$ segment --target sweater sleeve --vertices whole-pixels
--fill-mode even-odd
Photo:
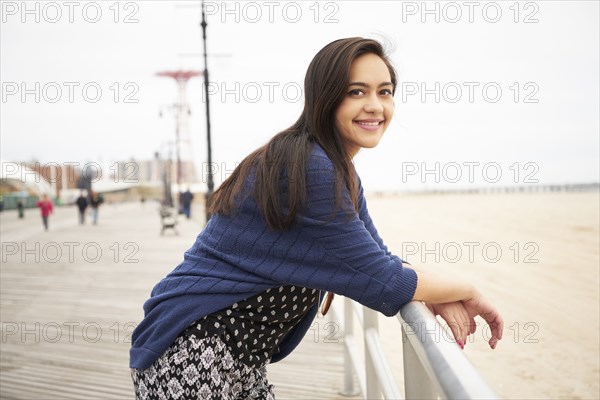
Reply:
[[[330,291],[352,298],[362,304],[390,316],[396,314],[402,305],[410,301],[414,295],[417,283],[417,276],[414,270],[404,267],[401,260],[388,252],[373,226],[373,233],[368,230],[365,224],[350,202],[350,196],[347,189],[343,187],[340,207],[335,206],[335,173],[332,163],[326,155],[317,153],[311,157],[307,171],[307,202],[305,211],[297,216],[297,222],[304,233],[312,238],[314,244],[320,248],[323,256],[318,270],[313,273],[315,277],[309,286]]]
[[[364,190],[360,179],[358,176],[359,188],[358,204],[359,206],[359,217],[364,223],[366,228],[382,250],[389,256],[398,260],[402,263],[411,264],[397,256],[392,254],[384,243],[377,230],[372,220],[367,207],[366,200],[364,196]]]

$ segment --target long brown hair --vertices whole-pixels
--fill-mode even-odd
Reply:
[[[227,215],[236,210],[236,203],[249,194],[244,191],[246,180],[251,173],[255,173],[253,196],[270,229],[288,229],[294,221],[297,213],[302,211],[306,203],[306,186],[305,175],[306,165],[311,149],[311,144],[315,142],[321,146],[333,163],[335,174],[336,209],[340,207],[342,182],[348,190],[354,207],[357,210],[358,186],[356,174],[352,160],[346,152],[340,135],[335,126],[335,112],[347,93],[351,64],[358,57],[365,54],[372,53],[380,57],[388,67],[394,90],[396,86],[396,73],[381,44],[375,40],[356,37],[337,40],[328,44],[316,54],[309,66],[305,77],[304,88],[305,105],[299,119],[291,126],[275,135],[267,144],[259,148],[245,158],[234,171],[208,199],[207,208],[210,214],[221,213]],[[283,176],[287,177],[287,188],[282,191],[281,180]]]

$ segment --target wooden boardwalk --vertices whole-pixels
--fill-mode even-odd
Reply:
[[[99,224],[78,226],[75,207],[59,208],[50,220],[50,232],[43,232],[38,210],[27,210],[25,220],[18,220],[14,211],[1,213],[2,261],[0,272],[1,335],[0,370],[0,399],[130,399],[134,397],[128,366],[128,352],[131,332],[142,317],[142,306],[154,284],[180,262],[183,252],[190,247],[202,226],[198,220],[179,220],[179,237],[170,232],[160,237],[160,223],[156,204],[104,205],[100,211]],[[301,345],[290,357],[269,367],[269,381],[275,385],[277,399],[325,399],[348,398],[337,395],[342,383],[342,346],[338,326],[325,319],[317,319]]]

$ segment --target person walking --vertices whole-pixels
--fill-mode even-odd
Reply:
[[[79,224],[82,225],[85,223],[85,213],[88,206],[88,201],[86,197],[85,198],[84,193],[85,192],[81,191],[79,196],[76,201],[76,204],[78,208],[79,216]]]
[[[49,215],[54,212],[53,211],[53,205],[46,194],[43,194],[42,198],[41,200],[37,202],[37,205],[40,209],[42,219],[44,228],[47,232],[49,227],[48,221]]]
[[[24,207],[23,200],[19,199],[17,203],[18,217],[19,219],[23,219],[24,217]]]
[[[194,196],[191,192],[189,188],[184,192],[180,194],[180,199],[182,206],[183,213],[186,217],[188,219],[192,218],[191,217],[191,206]]]
[[[475,287],[461,279],[450,279],[423,272],[390,252],[379,235],[369,214],[361,182],[353,164],[353,157],[363,148],[376,147],[392,119],[394,110],[393,96],[397,86],[396,73],[379,42],[361,37],[335,40],[319,51],[309,65],[304,82],[304,108],[298,120],[244,159],[208,200],[207,209],[211,217],[177,267],[155,286],[144,306],[144,318],[133,332],[130,365],[136,399],[185,398],[274,399],[273,386],[268,383],[265,365],[279,361],[290,354],[310,328],[319,306],[328,293],[343,295],[387,316],[395,316],[408,301],[423,301],[447,322],[458,345],[463,348],[468,334],[475,332],[475,316],[481,316],[490,327],[489,347],[495,348],[502,336],[503,321],[498,311]]]
[[[90,199],[90,204],[92,212],[92,216],[93,224],[97,226],[98,214],[100,205],[104,202],[102,196],[95,192],[93,192]]]

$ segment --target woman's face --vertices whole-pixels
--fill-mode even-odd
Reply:
[[[346,96],[337,109],[335,116],[335,125],[342,137],[347,153],[353,158],[361,148],[373,148],[378,144],[392,118],[394,109],[393,96],[393,86],[388,68],[379,56],[370,53],[362,55],[354,60],[351,66],[350,75]]]

